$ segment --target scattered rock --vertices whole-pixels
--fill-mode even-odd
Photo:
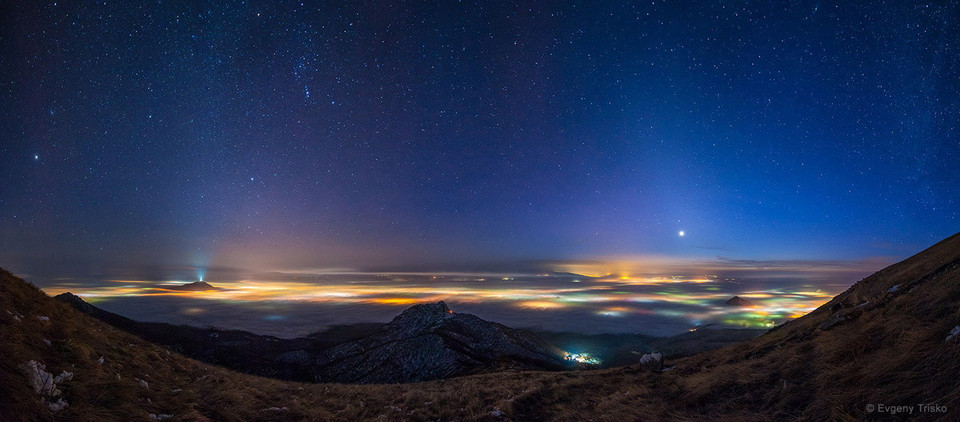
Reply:
[[[149,419],[154,420],[160,421],[173,418],[173,414],[149,414]]]
[[[639,360],[640,369],[644,371],[661,371],[663,367],[662,353],[649,353],[641,356]]]
[[[73,377],[73,373],[67,372],[68,371],[63,371],[62,373],[54,378],[54,382],[57,383],[62,383],[60,382],[71,380]]]
[[[47,339],[43,339],[43,341],[47,346],[51,346],[52,345],[51,341]]]
[[[289,408],[285,407],[271,407],[263,410],[263,411],[274,412],[278,412],[285,411]]]
[[[100,365],[103,365],[104,363],[104,357],[102,356],[100,356],[97,360],[96,362]]]
[[[57,399],[57,401],[47,403],[48,409],[52,412],[57,412],[64,409],[64,408],[68,407],[68,404],[62,397]]]
[[[45,365],[39,363],[35,361],[31,360],[24,365],[24,370],[26,371],[29,378],[30,385],[32,386],[36,393],[48,396],[55,396],[61,393],[56,388],[53,374],[45,370]]]
[[[899,289],[900,285],[898,284],[893,286],[888,289],[888,292],[895,292]]]
[[[489,412],[490,416],[500,418],[505,417],[505,413],[503,412],[499,409],[495,408],[493,411]]]
[[[53,412],[57,412],[67,407],[68,403],[61,397],[61,392],[58,388],[58,384],[73,379],[73,374],[64,370],[60,375],[54,376],[51,372],[47,372],[44,364],[31,360],[21,367],[27,374],[30,386],[33,387],[34,391],[42,396],[42,400],[47,404],[48,409]]]
[[[36,317],[41,321],[50,321],[50,317],[40,315]]]
[[[948,342],[953,339],[960,335],[960,325],[953,327],[948,336],[946,337],[945,342]]]
[[[147,381],[138,378],[134,378],[134,381],[137,382],[140,387],[149,389],[149,385]]]

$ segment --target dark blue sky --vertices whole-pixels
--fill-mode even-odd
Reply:
[[[747,259],[856,259],[878,256],[903,257],[960,230],[960,8],[955,2],[741,1],[699,2],[534,2],[516,6],[460,2],[315,4],[311,2],[29,2],[3,4],[0,48],[0,264],[16,272],[74,275],[119,267],[221,266],[266,268],[467,266],[537,259],[572,259],[629,255]]]

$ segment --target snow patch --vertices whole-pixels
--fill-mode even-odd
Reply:
[[[102,356],[100,356],[97,360],[96,362],[100,365],[103,365],[104,363],[104,357]]]
[[[173,414],[149,414],[149,418],[152,420],[160,421],[173,418]]]
[[[900,285],[898,284],[893,286],[888,289],[888,292],[893,293],[891,292],[895,292],[899,289]]]
[[[505,417],[505,413],[500,410],[495,408],[493,411],[489,412],[490,416],[495,417]]]
[[[50,321],[50,318],[46,316],[40,315],[38,315],[37,318],[38,319],[41,321]]]

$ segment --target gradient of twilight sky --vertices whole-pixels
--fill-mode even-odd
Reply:
[[[827,0],[778,2],[524,2],[522,6],[466,2],[102,2],[12,1],[0,16],[0,265],[38,280],[138,271],[168,280],[184,268],[245,268],[257,271],[332,267],[360,270],[519,269],[532,260],[574,260],[616,257],[723,258],[729,260],[827,259],[853,262],[874,257],[902,258],[960,230],[960,5],[954,2],[857,2]]]

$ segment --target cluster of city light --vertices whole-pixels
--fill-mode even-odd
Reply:
[[[685,319],[695,326],[701,321],[756,328],[768,327],[788,319],[799,317],[824,303],[837,292],[826,292],[807,285],[800,285],[795,292],[781,288],[738,292],[739,296],[750,301],[754,306],[744,307],[724,306],[723,302],[732,295],[719,288],[719,283],[730,282],[715,276],[682,277],[676,276],[632,277],[628,276],[580,277],[575,279],[554,276],[480,277],[467,278],[438,275],[402,274],[391,276],[372,276],[361,281],[337,282],[292,280],[272,281],[259,280],[213,281],[215,288],[207,290],[186,290],[181,287],[185,282],[152,282],[132,280],[113,280],[107,286],[80,288],[76,285],[48,286],[46,290],[52,294],[70,291],[95,302],[98,298],[140,296],[171,296],[235,302],[290,301],[324,304],[372,304],[402,306],[440,300],[464,303],[496,303],[536,312],[584,310],[601,317],[618,318],[646,315]]]

